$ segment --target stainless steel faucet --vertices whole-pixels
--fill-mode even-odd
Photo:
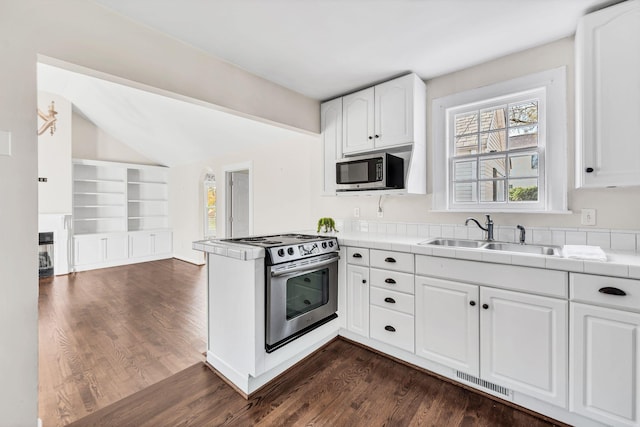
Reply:
[[[484,240],[490,241],[494,241],[494,233],[493,226],[494,228],[494,223],[489,214],[485,214],[486,218],[485,227],[482,226],[475,218],[471,217],[467,218],[465,222],[465,226],[468,226],[468,223],[471,221],[475,222],[478,227],[486,232],[486,239]]]
[[[520,231],[519,239],[519,243],[523,245],[525,244],[525,236],[526,232],[524,226],[520,225],[517,225],[517,229]]]

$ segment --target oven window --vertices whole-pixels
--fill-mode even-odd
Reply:
[[[286,285],[286,318],[289,320],[320,307],[328,302],[329,270],[325,268],[288,279]]]

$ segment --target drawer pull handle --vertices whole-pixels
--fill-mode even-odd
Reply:
[[[387,297],[383,300],[386,302],[391,304],[395,304],[396,302],[393,298],[389,297]]]
[[[385,330],[391,332],[395,332],[396,330],[393,326],[387,325],[386,327],[385,325]]]
[[[396,263],[396,260],[395,259],[391,257],[386,257],[384,261],[390,263]]]
[[[359,253],[355,253],[351,256],[354,258],[362,258],[362,255]]]
[[[620,296],[625,296],[626,294],[627,293],[622,290],[614,287],[604,287],[599,289],[599,292],[605,294]]]
[[[390,284],[396,284],[396,281],[395,280],[391,278],[387,278],[386,280],[385,278],[385,283]]]

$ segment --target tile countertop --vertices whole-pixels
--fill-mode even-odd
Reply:
[[[605,250],[607,257],[607,262],[574,259],[552,256],[518,253],[503,251],[491,251],[486,249],[441,247],[418,244],[432,238],[400,236],[382,234],[351,232],[339,232],[330,234],[337,238],[340,246],[347,246],[386,250],[450,258],[534,267],[582,273],[613,276],[627,278],[640,279],[640,253],[634,252]],[[242,260],[251,260],[265,257],[264,249],[258,247],[214,240],[202,240],[193,242],[192,249]],[[305,234],[318,234],[306,229]]]
[[[563,258],[562,257],[519,253],[472,248],[460,248],[442,247],[417,244],[433,238],[397,236],[380,234],[347,232],[334,234],[338,239],[340,245],[405,252],[410,252],[416,254],[497,263],[561,270],[565,271],[640,279],[640,253],[620,251],[605,250],[607,257],[607,262]]]

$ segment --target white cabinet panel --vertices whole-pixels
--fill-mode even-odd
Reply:
[[[423,277],[416,277],[416,354],[423,357],[475,376],[479,376],[479,286]]]
[[[391,270],[414,274],[414,255],[410,253],[397,252],[381,250],[370,250],[370,265],[373,267]]]
[[[111,236],[102,240],[103,244],[104,257],[104,261],[114,261],[126,259],[128,256],[128,240],[126,234],[117,235]]]
[[[480,349],[480,376],[484,379],[562,407],[567,407],[568,321],[568,301],[483,287],[480,294],[481,309],[480,330],[481,342]]]
[[[88,237],[74,238],[74,265],[86,265],[95,264],[101,262],[103,258],[102,253],[102,241],[100,237],[96,236],[86,236]]]
[[[154,254],[163,254],[172,252],[172,231],[157,231],[152,233],[152,248]]]
[[[413,274],[401,273],[387,270],[383,270],[371,268],[370,273],[371,277],[370,277],[372,286],[410,294],[414,295],[414,278]]]
[[[571,347],[572,361],[570,381],[571,410],[609,425],[624,426],[640,426],[640,419],[638,412],[640,405],[640,372],[639,367],[640,357],[638,336],[640,331],[640,314],[576,303],[571,303],[571,322],[572,326]]]
[[[585,16],[580,21],[576,35],[577,98],[576,103],[577,167],[576,182],[578,187],[640,186],[640,145],[637,140],[640,133],[640,85],[637,80],[640,73],[640,0],[623,2]]]
[[[369,334],[369,268],[367,267],[348,265],[347,268],[347,329],[368,338]]]
[[[370,303],[377,306],[401,312],[406,314],[413,315],[414,313],[414,308],[415,304],[413,295],[389,290],[377,287],[372,285],[370,288]]]
[[[369,266],[369,249],[364,248],[352,247],[347,247],[346,251],[347,255],[347,263],[355,265]]]
[[[378,340],[400,348],[410,352],[414,352],[414,317],[404,313],[375,306],[371,306],[371,320],[370,333],[371,337]]]
[[[342,98],[338,98],[321,104],[321,135],[323,147],[323,163],[325,167],[324,172],[323,194],[335,194],[336,186],[336,174],[335,163],[337,159],[342,158]]]
[[[374,148],[374,88],[371,87],[343,97],[343,154],[348,154],[367,150]]]
[[[147,233],[142,232],[140,233],[134,233],[130,234],[129,239],[129,251],[131,257],[143,257],[148,256],[152,254],[152,245],[151,236]]]
[[[375,125],[374,144],[376,148],[382,148],[397,145],[410,143],[414,141],[413,102],[414,84],[415,75],[408,75],[375,86]]]

